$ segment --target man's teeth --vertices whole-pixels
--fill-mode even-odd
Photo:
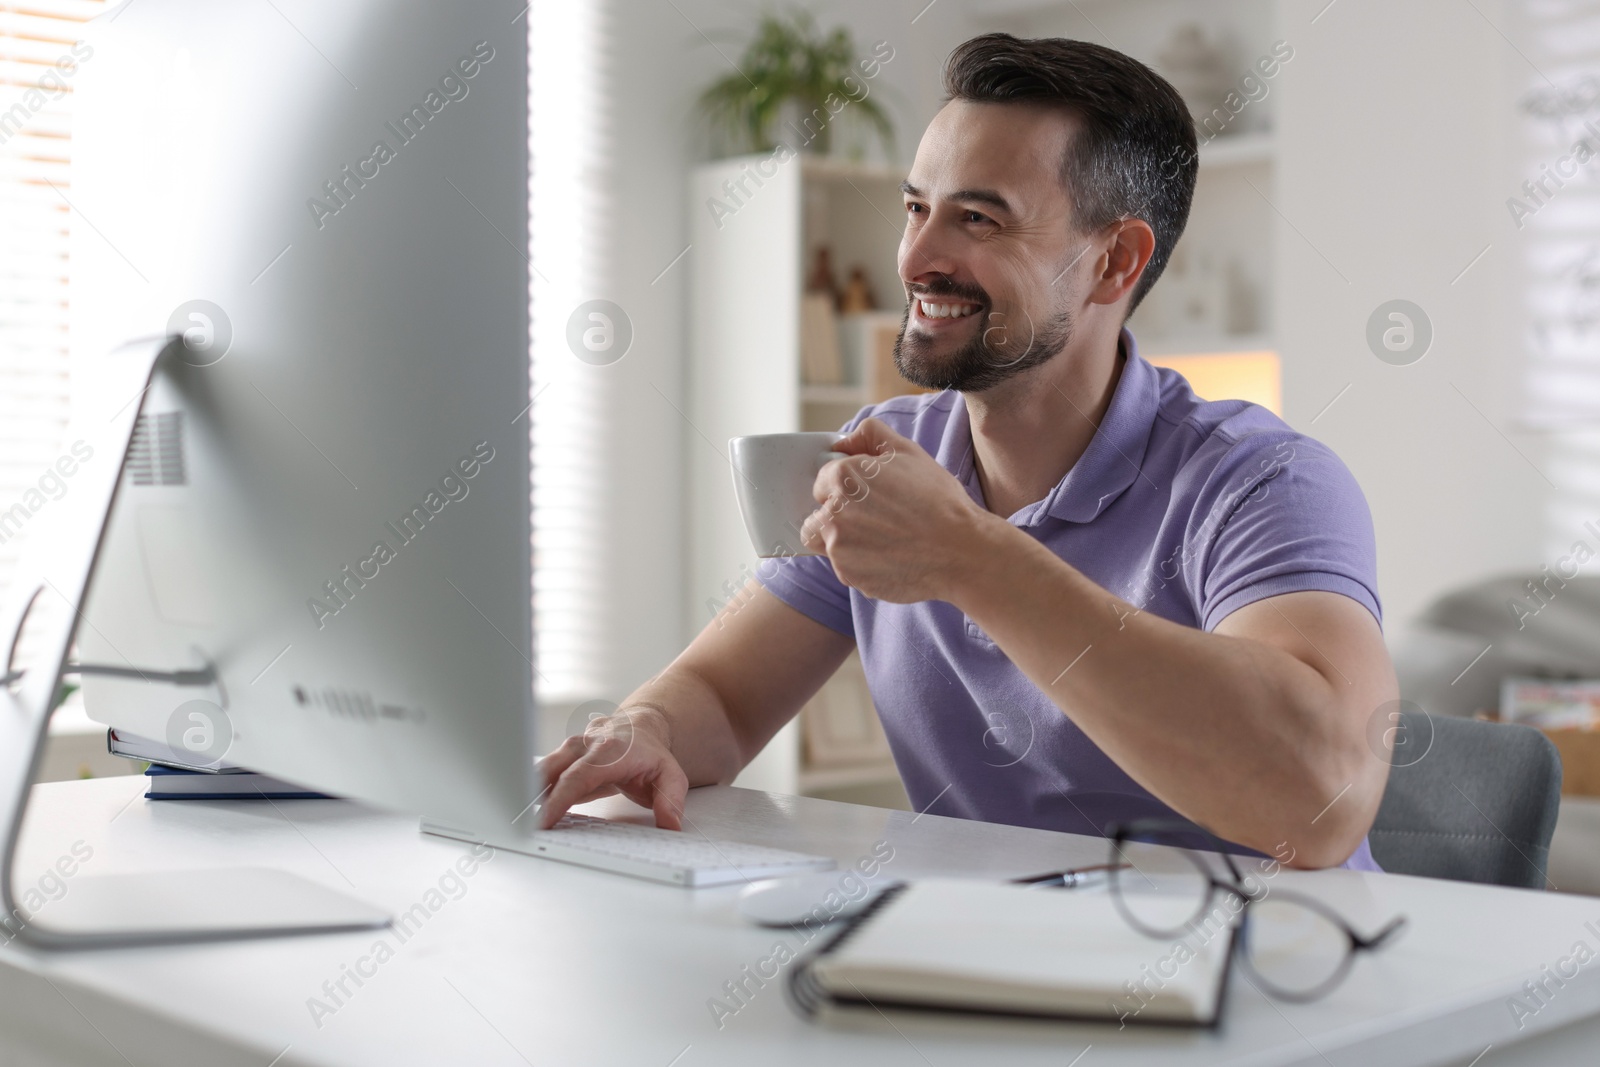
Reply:
[[[920,312],[926,317],[933,318],[945,318],[962,317],[972,314],[978,310],[979,305],[962,303],[951,304],[931,303],[924,301],[919,301]]]

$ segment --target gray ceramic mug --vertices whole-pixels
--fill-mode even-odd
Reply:
[[[758,557],[767,558],[821,554],[804,546],[800,531],[807,517],[819,507],[811,494],[816,477],[824,463],[848,457],[832,448],[844,435],[832,432],[798,432],[737,437],[728,442],[734,484],[744,523]]]

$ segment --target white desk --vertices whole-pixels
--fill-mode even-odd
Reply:
[[[747,926],[733,913],[733,888],[688,891],[501,853],[476,872],[403,942],[395,932],[44,956],[13,946],[0,950],[0,1064],[167,1065],[416,1064],[625,1064],[635,1067],[814,1064],[924,1067],[992,1062],[1085,1067],[1179,1064],[1322,1065],[1470,1064],[1488,1047],[1478,1066],[1593,1063],[1600,1046],[1600,958],[1591,962],[1518,1031],[1506,998],[1581,941],[1600,951],[1600,900],[1348,872],[1281,873],[1274,884],[1316,893],[1362,925],[1403,911],[1411,928],[1393,948],[1360,962],[1343,987],[1321,1003],[1300,1006],[1267,1001],[1236,977],[1219,1033],[1086,1025],[898,1020],[899,1029],[833,1030],[795,1017],[777,980],[768,983],[719,1030],[707,1002],[790,934]],[[78,872],[248,864],[280,866],[403,912],[425,898],[469,847],[418,835],[414,821],[335,802],[144,802],[142,779],[121,778],[38,786],[19,877],[26,886],[80,839],[94,852]],[[707,834],[826,853],[848,864],[885,840],[896,850],[888,874],[981,873],[999,878],[1103,859],[1104,843],[1094,839],[715,787],[691,793],[687,817]],[[307,1002],[382,940],[394,957],[364,965],[371,975],[318,1027]]]

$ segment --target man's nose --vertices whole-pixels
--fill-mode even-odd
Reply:
[[[908,229],[902,241],[899,259],[899,270],[902,281],[906,283],[927,282],[936,276],[952,276],[959,273],[954,241],[942,228],[931,222],[914,231]]]

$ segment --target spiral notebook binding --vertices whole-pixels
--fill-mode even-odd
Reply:
[[[798,961],[791,972],[785,988],[793,1007],[806,1017],[815,1017],[824,1001],[831,996],[812,975],[811,965],[817,958],[835,951],[879,911],[908,888],[909,883],[899,882],[886,887],[877,897],[851,918],[824,943]]]

